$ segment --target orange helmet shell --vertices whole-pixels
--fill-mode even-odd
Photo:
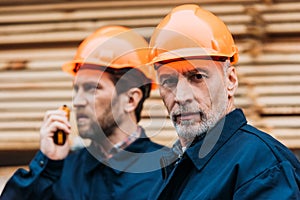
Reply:
[[[196,5],[190,4],[175,7],[159,24],[156,28],[150,40],[150,46],[151,50],[150,57],[153,63],[167,60],[185,57],[202,56],[218,56],[231,58],[230,59],[231,64],[235,64],[238,60],[238,50],[235,44],[232,36],[225,24],[220,19],[210,12],[203,9]]]
[[[149,55],[149,50],[147,41],[140,35],[132,30],[126,27],[120,26],[105,26],[97,30],[92,34],[85,39],[79,46],[77,50],[76,54],[73,60],[67,63],[62,66],[63,71],[65,71],[73,75],[75,75],[78,70],[77,68],[77,64],[83,64],[83,63],[96,65],[100,67],[108,67],[118,69],[129,67],[136,68],[143,72],[147,77],[153,80],[154,74],[151,70],[151,66],[146,65],[149,61],[148,57]]]

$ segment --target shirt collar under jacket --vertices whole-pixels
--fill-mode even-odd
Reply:
[[[138,159],[138,154],[133,154],[130,152],[138,152],[142,153],[140,145],[143,145],[140,140],[149,140],[146,135],[144,130],[141,126],[140,129],[141,133],[139,134],[139,138],[134,141],[128,146],[123,149],[119,149],[113,156],[113,157],[107,160],[104,159],[103,156],[102,152],[99,152],[98,148],[96,148],[92,145],[88,147],[87,148],[85,153],[89,155],[86,156],[85,165],[85,173],[88,173],[94,170],[98,166],[102,164],[103,165],[111,166],[118,165],[119,170],[112,168],[115,172],[115,173],[119,174],[126,170],[126,168],[127,168]],[[127,155],[129,151],[130,155]]]
[[[113,155],[114,155],[127,147],[139,137],[142,131],[142,128],[139,126],[137,126],[137,130],[134,132],[124,140],[119,142],[120,143],[115,144],[111,150],[110,149],[110,154]]]

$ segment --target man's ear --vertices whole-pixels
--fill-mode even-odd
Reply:
[[[131,89],[127,91],[127,94],[126,92],[128,98],[127,99],[126,106],[125,104],[124,108],[126,112],[130,112],[135,111],[135,110],[143,96],[143,95],[142,91],[138,88],[131,88]]]
[[[238,79],[236,69],[234,66],[229,66],[227,70],[226,77],[227,75],[227,87],[228,97],[233,97],[238,86]]]

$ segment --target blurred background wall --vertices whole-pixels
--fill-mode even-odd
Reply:
[[[83,39],[99,27],[112,24],[123,25],[134,28],[148,40],[155,26],[173,7],[185,3],[195,3],[211,11],[221,18],[226,23],[233,34],[240,52],[240,60],[237,67],[240,83],[236,98],[236,105],[244,109],[250,123],[266,131],[286,145],[298,155],[300,148],[300,2],[296,0],[200,0],[196,1],[180,0],[89,0],[0,0],[0,192],[7,179],[16,168],[21,165],[27,165],[39,147],[39,130],[45,111],[58,108],[62,104],[72,105],[72,77],[61,71],[61,65],[73,58],[77,47]],[[153,140],[166,145],[171,146],[177,137],[158,94],[158,91],[154,91],[144,107],[142,123]],[[73,145],[77,145],[76,127],[74,128]],[[73,118],[72,124],[76,125]]]

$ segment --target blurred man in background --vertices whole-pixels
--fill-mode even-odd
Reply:
[[[160,179],[159,158],[163,147],[150,141],[145,134],[144,129],[137,124],[140,120],[144,101],[149,97],[152,84],[152,68],[146,65],[148,58],[148,44],[142,36],[127,28],[119,26],[107,26],[99,29],[83,41],[79,46],[74,60],[64,65],[62,70],[74,75],[74,91],[73,104],[76,115],[78,130],[80,136],[91,140],[91,146],[69,153],[70,146],[69,142],[59,145],[54,142],[53,137],[58,130],[63,131],[67,138],[71,132],[71,126],[64,111],[60,110],[51,110],[46,113],[40,132],[40,150],[30,164],[30,172],[20,168],[7,183],[2,194],[1,199],[97,199],[146,199],[150,190],[155,182]]]

